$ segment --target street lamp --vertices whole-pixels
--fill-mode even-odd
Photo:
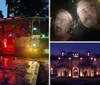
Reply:
[[[36,47],[36,43],[33,43],[33,46]]]
[[[53,68],[51,68],[51,74],[53,74]]]
[[[93,60],[93,57],[91,57],[91,60]]]
[[[35,27],[32,29],[35,31],[38,29]]]
[[[69,59],[70,60],[71,60],[70,56]]]
[[[96,58],[94,58],[94,61],[96,61]]]
[[[81,61],[83,58],[80,58]]]
[[[58,61],[59,60],[62,58],[58,57]]]
[[[34,49],[35,52],[37,52],[37,49]]]

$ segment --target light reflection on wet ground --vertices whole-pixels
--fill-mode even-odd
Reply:
[[[0,69],[0,84],[6,81],[7,84],[15,84],[16,82],[16,74],[12,71],[8,70]],[[6,79],[8,80],[5,80]]]
[[[27,61],[21,60],[15,60],[12,58],[1,58],[0,61],[0,85],[3,83],[3,85],[26,85],[30,82],[26,82],[31,80],[28,80],[28,76],[26,79],[25,77],[26,73],[28,75],[30,73],[32,77],[34,72],[35,73],[36,66],[36,62],[32,63],[34,62],[32,60],[31,62],[26,60]],[[36,75],[35,78],[37,77]],[[36,82],[35,80],[34,82]]]

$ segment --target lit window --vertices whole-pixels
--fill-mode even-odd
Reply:
[[[91,57],[91,60],[93,60],[93,57]]]
[[[96,61],[96,58],[94,58],[94,61]]]
[[[12,33],[11,32],[8,36],[8,37],[12,37]]]
[[[70,56],[69,59],[70,60],[71,60]]]
[[[88,51],[87,56],[90,56],[90,53]]]
[[[83,58],[80,58],[81,61]]]
[[[64,54],[66,53],[62,52],[62,56],[64,56]]]
[[[60,57],[58,57],[58,60],[60,60]]]
[[[51,68],[51,74],[53,74],[53,68]]]
[[[32,29],[35,31],[38,29],[35,27]]]
[[[62,51],[61,54],[61,56],[65,56],[66,55],[65,51]]]

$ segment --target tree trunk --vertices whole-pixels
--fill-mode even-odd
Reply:
[[[7,17],[8,19],[9,15],[10,8],[8,3],[7,13]]]

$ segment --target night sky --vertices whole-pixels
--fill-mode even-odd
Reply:
[[[78,52],[84,54],[87,52],[85,51],[91,51],[91,53],[95,53],[96,54],[100,53],[100,43],[51,43],[50,46],[51,51],[50,49],[51,53],[51,55],[55,55],[60,54],[61,51],[72,52]]]
[[[7,5],[5,4],[6,2],[6,0],[0,0],[0,9],[2,12],[4,16],[4,18],[7,18]],[[45,0],[46,2],[50,0]]]

